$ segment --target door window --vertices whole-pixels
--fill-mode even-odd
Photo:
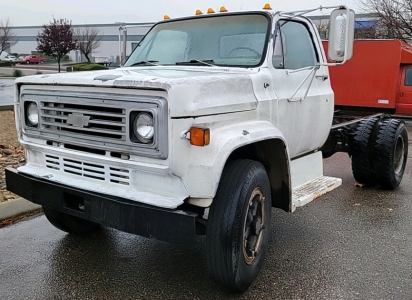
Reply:
[[[277,26],[275,38],[274,52],[272,61],[274,68],[297,69],[311,66],[315,66],[318,61],[318,59],[311,35],[307,28],[303,23],[287,20],[280,20]]]
[[[406,69],[405,72],[405,86],[412,86],[412,69]]]

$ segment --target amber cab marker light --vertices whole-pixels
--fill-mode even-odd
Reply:
[[[263,8],[263,9],[270,10],[272,9],[269,3],[266,3]]]
[[[211,8],[208,8],[207,12],[208,14],[212,14],[216,12]]]
[[[190,127],[190,141],[191,145],[198,146],[204,146],[209,145],[210,141],[210,130],[208,129],[192,127],[191,129]]]
[[[170,18],[170,16],[166,15],[164,15],[164,20],[169,20]]]
[[[227,12],[228,11],[223,5],[220,9],[220,12]]]
[[[201,10],[197,9],[195,13],[195,15],[202,15],[203,14]]]

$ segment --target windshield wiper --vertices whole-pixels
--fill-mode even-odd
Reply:
[[[210,60],[203,60],[193,59],[189,61],[177,62],[176,61],[176,65],[183,65],[198,64],[202,64],[214,67],[217,66],[211,63],[214,63],[214,60],[208,59]]]
[[[143,60],[135,63],[134,63],[131,65],[129,66],[134,66],[139,65],[148,64],[157,66],[157,64],[154,64],[159,61],[151,60],[147,60],[149,61]]]

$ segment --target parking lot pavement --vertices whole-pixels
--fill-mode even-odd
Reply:
[[[3,106],[9,106],[13,104],[13,87],[14,79],[0,79],[0,107]]]
[[[376,187],[357,187],[351,173],[350,160],[346,153],[337,154],[325,160],[325,175],[343,178],[342,186],[291,214],[273,209],[270,247],[266,256],[263,269],[255,285],[244,294],[232,294],[214,283],[207,272],[204,249],[205,237],[198,237],[196,248],[176,246],[105,228],[88,237],[72,236],[56,229],[49,224],[45,216],[41,215],[0,230],[0,283],[1,299],[307,299],[411,299],[412,291],[412,247],[412,159],[410,151],[409,160],[403,181],[397,189],[390,191],[382,190]]]

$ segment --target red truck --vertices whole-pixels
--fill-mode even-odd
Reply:
[[[36,64],[43,63],[47,60],[44,58],[40,57],[36,55],[29,55],[24,58],[21,63],[24,64]]]
[[[372,110],[375,112],[382,112],[399,115],[407,115],[412,116],[412,47],[409,45],[399,40],[356,40],[354,43],[354,54],[351,60],[341,66],[329,69],[332,87],[335,94],[335,109],[364,110]],[[327,43],[322,44],[327,52]]]

